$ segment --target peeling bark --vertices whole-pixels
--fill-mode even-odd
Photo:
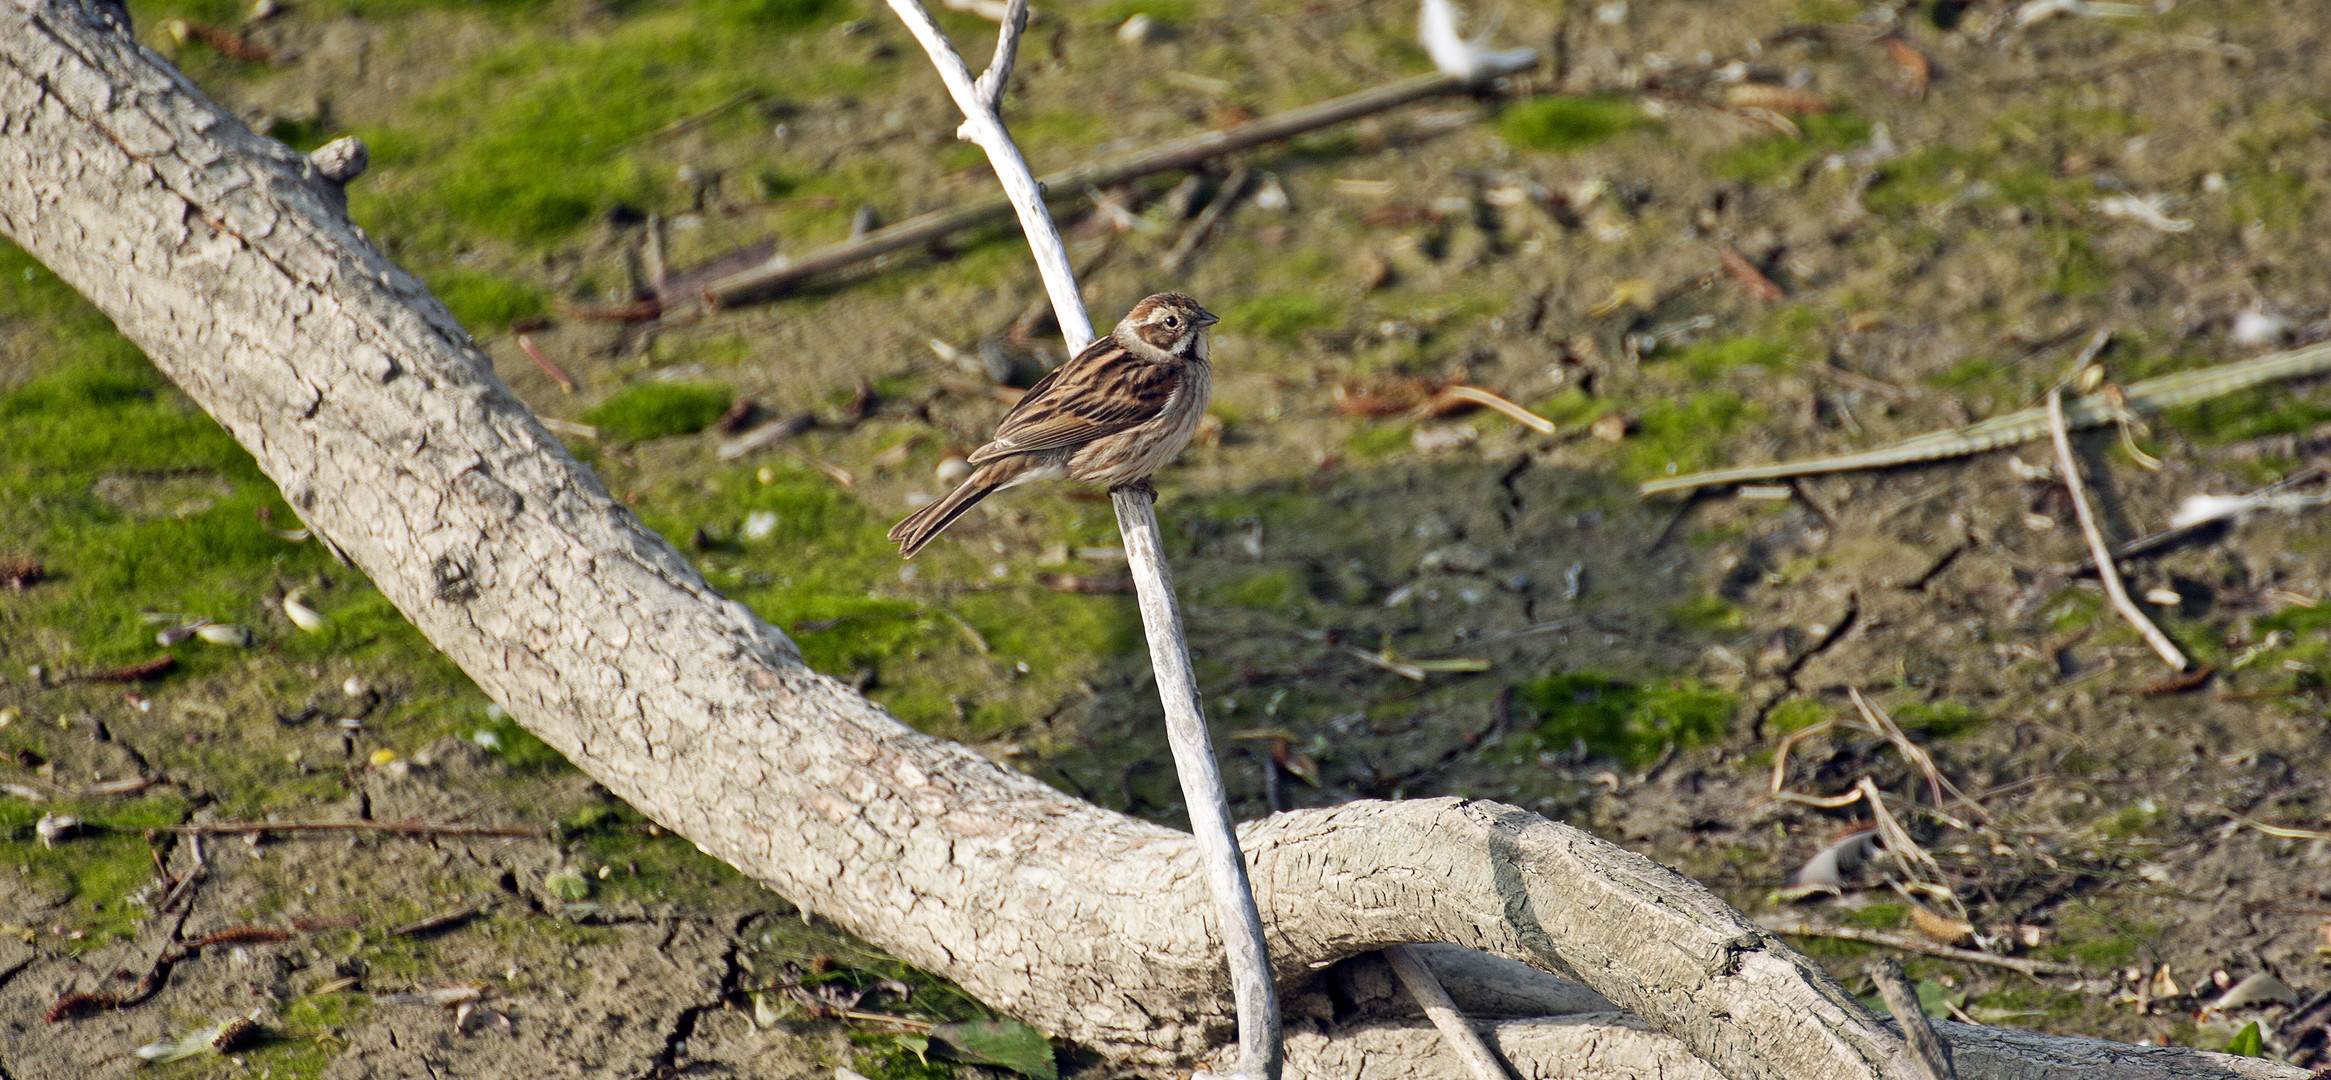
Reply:
[[[784,636],[712,588],[538,425],[443,306],[350,224],[330,170],[251,132],[112,24],[103,0],[6,0],[0,17],[0,228],[89,298],[254,455],[306,521],[515,717],[623,799],[775,890],[1043,1028],[1141,1069],[1187,1068],[1230,1035],[1229,991],[1191,838],[1075,800],[955,745],[915,733],[841,684],[808,670]],[[1681,876],[1578,831],[1507,806],[1436,799],[1280,815],[1242,830],[1281,983],[1296,990],[1329,963],[1398,942],[1456,942],[1575,980],[1628,1012],[1499,1023],[1494,1038],[1525,1076],[1910,1077],[1897,1038],[1814,965]],[[2304,1076],[2205,1055],[1974,1029],[1945,1029],[1966,1076]],[[1314,1022],[1290,1038],[1291,1075],[1398,1077],[1442,1074],[1431,1030]]]

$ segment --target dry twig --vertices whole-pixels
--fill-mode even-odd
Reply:
[[[1411,946],[1397,945],[1384,949],[1383,953],[1396,976],[1465,1065],[1475,1080],[1510,1080],[1511,1073],[1456,1007],[1439,980]]]
[[[1072,197],[1091,188],[1103,190],[1132,179],[1187,169],[1224,155],[1384,111],[1425,98],[1467,91],[1475,81],[1435,72],[1223,130],[1207,132],[1117,158],[1076,167],[1041,178],[1038,191]],[[730,306],[772,298],[805,279],[839,270],[888,253],[921,245],[952,233],[1007,218],[1015,212],[1008,196],[922,215],[794,260],[781,261],[712,282],[704,292],[715,305]],[[1533,60],[1487,72],[1492,77],[1525,67]]]
[[[574,394],[576,387],[574,381],[565,371],[541,352],[528,334],[518,334],[517,339],[518,346],[534,364],[552,378],[565,394]]]
[[[1156,493],[1146,482],[1111,492],[1142,617],[1173,756],[1199,853],[1201,868],[1218,917],[1238,1015],[1240,1073],[1248,1080],[1278,1080],[1284,1053],[1277,994],[1261,919],[1230,815],[1226,791],[1209,740],[1198,689],[1154,509]],[[965,119],[957,135],[983,148],[1018,218],[1045,285],[1071,356],[1083,350],[1095,337],[1067,252],[1037,184],[997,111],[1026,19],[1027,0],[1010,0],[991,65],[975,83],[965,63],[919,0],[889,0],[890,6],[924,48]]]
[[[1867,928],[1832,926],[1813,922],[1795,914],[1783,913],[1758,916],[1758,925],[1783,936],[1816,937],[1863,942],[1950,960],[2000,967],[2036,977],[2046,975],[2075,976],[2084,973],[2076,965],[2030,958],[2002,956],[1990,953],[1941,945],[1905,935]]]
[[[1956,1080],[1956,1073],[1946,1049],[1928,1021],[1917,994],[1905,977],[1899,964],[1890,958],[1883,958],[1871,966],[1870,973],[1888,1009],[1902,1029],[1914,1063],[1925,1080]]]
[[[2032,408],[1998,416],[1963,428],[1929,433],[1886,446],[1853,453],[1678,475],[1645,482],[1638,489],[1646,495],[1815,474],[1880,468],[1958,457],[2027,442],[2050,433],[2046,409]],[[2081,397],[2064,408],[2068,427],[2090,427],[2119,421],[2130,415],[2191,404],[2273,382],[2331,373],[2331,343],[2193,371],[2177,373],[2131,383],[2114,394],[2097,393]]]
[[[2076,513],[2077,520],[2095,561],[2098,575],[2115,609],[2134,626],[2161,658],[2175,670],[2184,671],[2189,661],[2178,648],[2130,598],[2111,557],[2111,550],[2096,524],[2069,440],[2060,388],[2051,388],[2046,404],[2049,427],[2059,469]]]

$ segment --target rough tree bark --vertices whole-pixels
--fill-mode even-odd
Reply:
[[[842,685],[804,668],[791,642],[712,588],[538,425],[440,303],[351,226],[329,171],[246,128],[118,29],[104,0],[8,0],[0,5],[0,228],[103,309],[156,364],[249,449],[307,521],[512,714],[622,798],[784,895],[1039,1026],[1137,1067],[1185,1067],[1221,1046],[1229,996],[1190,837],[1079,802],[958,746],[916,734]],[[1810,962],[1681,876],[1578,831],[1503,805],[1433,800],[1278,815],[1242,829],[1283,985],[1296,992],[1325,965],[1397,942],[1455,942],[1579,981],[1625,1012],[1498,1024],[1493,1037],[1524,1076],[1910,1077],[1896,1037]],[[2076,1067],[2084,1077],[2304,1076],[2209,1054],[1951,1028],[1964,1076],[2017,1077]],[[1402,1077],[1442,1073],[1435,1035],[1422,1021],[1349,1030],[1291,1015],[1290,1075]]]

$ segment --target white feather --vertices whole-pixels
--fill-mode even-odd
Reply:
[[[2230,337],[2235,344],[2246,347],[2258,347],[2280,344],[2290,329],[2289,321],[2262,309],[2254,308],[2238,315],[2233,322]]]
[[[1487,33],[1469,42],[1460,36],[1457,26],[1457,13],[1451,0],[1422,0],[1419,27],[1420,43],[1442,73],[1470,81],[1516,69],[1531,62],[1536,55],[1533,49],[1493,50],[1486,48]]]
[[[2259,506],[2259,500],[2254,496],[2203,495],[2190,496],[2182,502],[2170,521],[2171,528],[2184,528],[2216,520],[2245,516]]]

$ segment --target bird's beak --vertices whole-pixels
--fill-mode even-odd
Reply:
[[[1200,308],[1197,317],[1196,327],[1202,329],[1216,324],[1221,321],[1219,317]]]

